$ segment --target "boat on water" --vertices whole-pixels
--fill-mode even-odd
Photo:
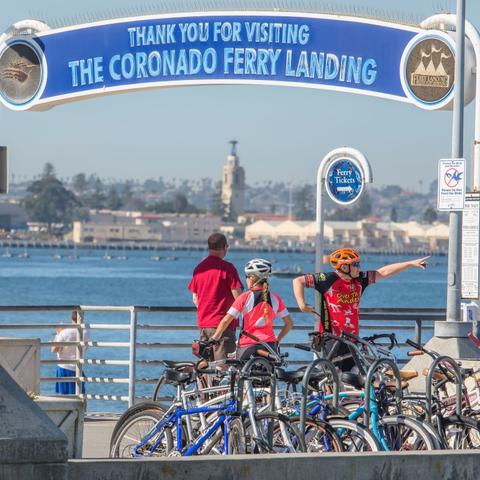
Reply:
[[[276,270],[272,271],[272,275],[281,278],[294,278],[300,275],[303,273],[301,267],[297,264],[294,269],[284,269]]]
[[[19,258],[29,258],[30,256],[26,248],[25,248],[23,252],[20,253],[16,256]]]

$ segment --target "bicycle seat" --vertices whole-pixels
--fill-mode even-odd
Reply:
[[[384,381],[383,383],[387,389],[387,390],[391,392],[395,392],[396,388],[396,381],[394,380],[390,380],[388,381]],[[409,385],[409,383],[405,381],[401,381],[401,390],[406,389]],[[377,388],[381,385],[379,381],[376,381],[372,383],[374,387]]]
[[[366,377],[361,375],[350,372],[343,372],[341,375],[341,379],[343,383],[350,385],[357,389],[361,390],[365,387],[365,383]],[[382,382],[389,391],[393,392],[396,388],[396,382],[393,380]],[[378,381],[373,381],[373,388],[378,388],[382,384]],[[410,385],[407,382],[403,381],[401,383],[401,388],[404,389]]]
[[[447,378],[446,375],[440,372],[434,370],[432,378],[435,380],[439,381],[444,380]],[[429,372],[429,368],[424,368],[422,372],[423,376],[427,376]],[[453,378],[453,375],[452,376]]]
[[[363,389],[365,385],[365,376],[358,374],[357,374],[350,372],[343,372],[341,375],[341,381],[346,384],[350,385],[359,390]]]
[[[181,369],[189,367],[193,368],[195,366],[195,362],[189,361],[179,361],[163,360],[162,362],[167,368],[176,370],[177,369]]]
[[[407,381],[411,379],[415,378],[418,376],[418,372],[415,370],[400,370],[400,376],[401,380],[405,380]],[[392,369],[388,369],[385,373],[386,375],[390,376],[394,376]]]
[[[189,383],[193,381],[193,372],[181,372],[174,370],[165,370],[164,375],[166,382],[171,384],[178,385]]]
[[[295,371],[286,371],[282,368],[278,368],[275,370],[277,379],[286,383],[293,384],[298,384],[302,383],[305,373],[306,367],[302,367]],[[310,376],[310,382],[319,381],[323,379],[325,375],[321,373],[317,372],[312,372]]]
[[[301,383],[301,382],[303,378],[304,372],[299,370],[295,371],[286,371],[282,368],[278,368],[275,370],[277,379],[284,382],[292,384],[296,384]]]

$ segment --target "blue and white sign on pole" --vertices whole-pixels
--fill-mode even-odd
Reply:
[[[331,199],[335,202],[342,205],[350,205],[359,199],[364,187],[364,182],[361,168],[352,158],[341,158],[330,164],[326,173],[325,183],[327,192]]]
[[[324,223],[324,212],[323,203],[324,191],[326,190],[329,196],[337,203],[345,206],[353,203],[360,198],[365,184],[373,181],[372,169],[368,160],[360,151],[350,147],[340,147],[329,152],[321,161],[317,171],[317,188],[316,217],[316,260],[315,264],[316,272],[321,272],[323,267]],[[318,292],[316,295],[316,305],[318,309],[320,305]]]
[[[460,211],[464,209],[466,184],[465,183],[465,159],[443,159],[439,161],[438,180],[438,210],[443,211]]]

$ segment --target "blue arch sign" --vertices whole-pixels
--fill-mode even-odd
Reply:
[[[46,26],[27,35],[23,32],[12,30],[0,37],[0,101],[8,108],[15,110],[41,110],[63,103],[90,97],[156,87],[216,84],[257,84],[297,86],[358,93],[412,103],[427,109],[443,108],[451,100],[453,89],[455,48],[450,36],[440,31],[427,31],[414,27],[361,18],[281,12],[241,12],[235,13],[197,13],[161,15],[103,21],[55,29]]]
[[[348,205],[353,203],[359,199],[364,187],[364,181],[361,167],[352,158],[341,158],[332,162],[329,166],[326,172],[325,179],[326,190],[331,199],[337,203],[343,205]]]

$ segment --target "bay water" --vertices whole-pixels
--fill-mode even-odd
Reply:
[[[107,261],[104,251],[81,249],[73,254],[73,250],[30,249],[28,258],[19,257],[23,250],[10,249],[11,256],[0,256],[0,305],[97,305],[120,306],[192,306],[191,295],[187,288],[194,266],[205,257],[205,252],[160,250],[156,251],[111,251]],[[394,277],[367,288],[362,298],[362,307],[446,307],[447,257],[434,256],[430,259],[427,270],[410,269]],[[251,257],[258,256],[271,260],[276,270],[300,270],[304,272],[314,272],[314,255],[305,253],[258,253],[229,251],[227,259],[236,266],[243,282],[243,266]],[[0,312],[0,323],[69,323],[69,312]],[[197,336],[195,331],[171,330],[165,331],[143,330],[138,333],[138,343],[189,343]],[[194,313],[139,313],[138,324],[196,325]],[[139,348],[137,355],[139,360],[192,359],[189,349],[157,349]],[[85,376],[128,377],[128,368],[124,366],[86,365]],[[282,297],[287,306],[296,306],[292,288],[292,279],[272,277],[270,288]],[[128,348],[95,347],[87,350],[86,358],[128,359]],[[87,312],[85,318],[88,323],[121,323],[128,325],[129,313],[109,313]],[[364,255],[362,259],[362,269],[376,269],[383,265],[407,260],[405,256]],[[50,330],[2,330],[0,335],[35,338],[47,341],[54,337],[54,327]],[[91,334],[94,341],[128,341],[128,330],[93,330]],[[87,392],[128,395],[126,384],[87,384]],[[125,407],[125,403],[92,401],[88,405],[89,411],[122,411]],[[157,378],[161,372],[161,367],[138,366],[136,378]],[[299,325],[312,325],[315,321],[314,317],[304,314],[293,314],[294,322]],[[289,334],[287,342],[306,342],[306,331]],[[151,395],[154,386],[138,384],[137,395]],[[48,365],[41,368],[41,376],[55,376],[55,365]],[[54,383],[43,383],[41,392],[47,394],[54,392]],[[54,355],[46,348],[42,348],[42,358],[53,359]],[[308,291],[308,301],[313,304],[313,291]]]

